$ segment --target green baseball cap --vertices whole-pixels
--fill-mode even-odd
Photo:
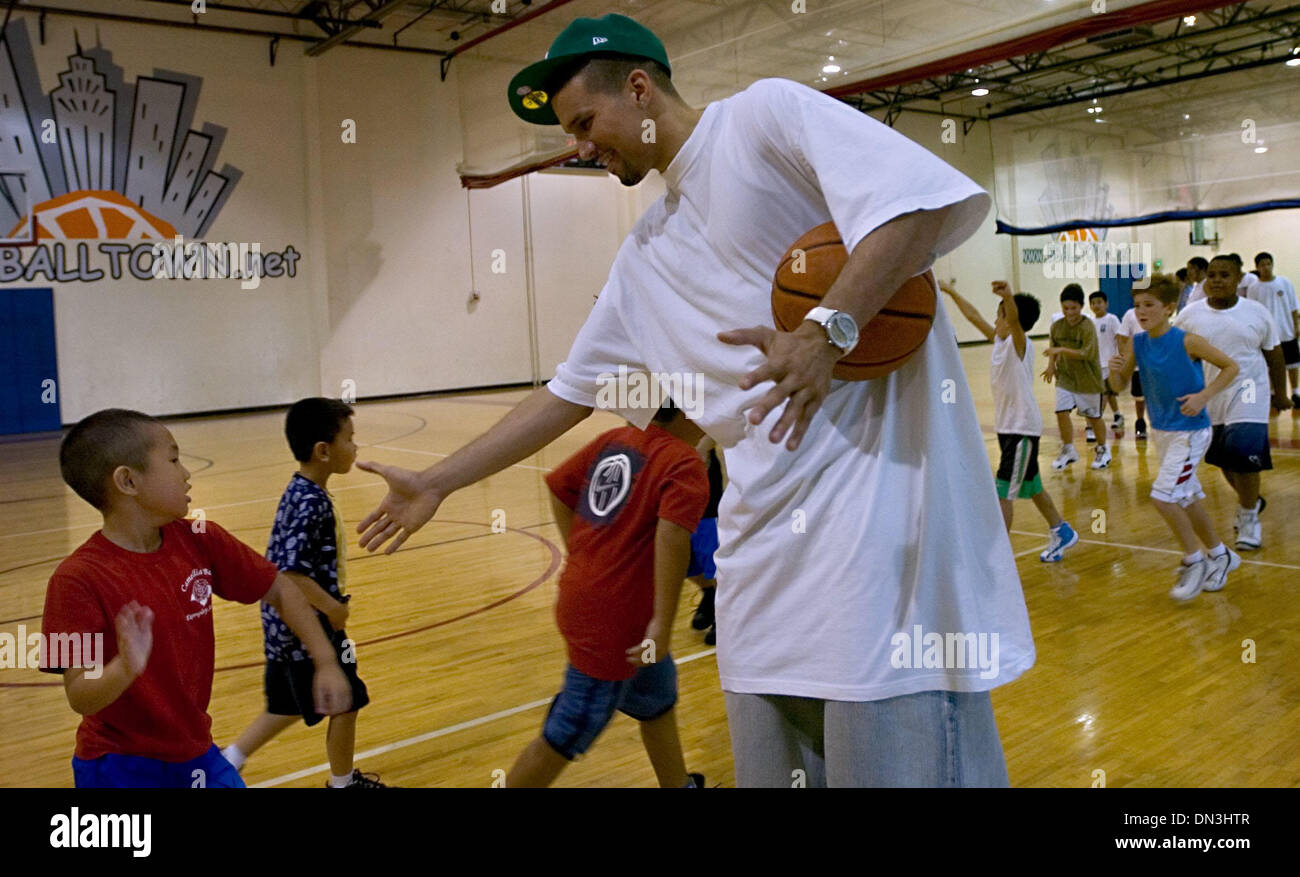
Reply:
[[[550,104],[553,96],[552,79],[559,69],[580,56],[598,53],[616,53],[655,60],[671,73],[665,48],[654,33],[629,17],[611,13],[599,18],[579,18],[570,23],[553,42],[544,59],[528,66],[513,78],[508,88],[508,99],[515,114],[527,122],[548,125],[561,124]]]

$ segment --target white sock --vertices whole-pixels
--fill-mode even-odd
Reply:
[[[1183,565],[1192,565],[1201,562],[1205,557],[1199,549],[1195,552],[1184,556],[1183,561]]]
[[[222,750],[222,756],[235,767],[237,771],[241,770],[246,762],[247,757],[234,743]]]
[[[1073,452],[1075,451],[1073,443],[1063,444],[1062,453]]]
[[[1209,556],[1212,558],[1217,558],[1222,556],[1228,552],[1225,543],[1220,542],[1217,546],[1209,550]]]
[[[334,788],[343,788],[349,785],[353,779],[351,773],[343,776],[338,776],[330,775],[329,785]]]

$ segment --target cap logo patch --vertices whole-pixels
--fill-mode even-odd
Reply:
[[[533,90],[522,99],[522,103],[524,107],[530,110],[539,110],[549,99],[548,95],[545,91]]]
[[[604,37],[593,37],[592,44],[597,45],[608,42],[608,38]]]

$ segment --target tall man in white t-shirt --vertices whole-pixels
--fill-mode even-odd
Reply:
[[[1258,517],[1265,503],[1260,493],[1260,472],[1272,468],[1268,430],[1271,385],[1274,406],[1289,409],[1282,358],[1273,319],[1259,302],[1237,296],[1242,267],[1232,256],[1220,255],[1209,263],[1206,283],[1207,299],[1188,305],[1173,321],[1177,327],[1201,336],[1237,363],[1240,372],[1235,384],[1210,399],[1206,406],[1214,432],[1205,460],[1220,468],[1238,496],[1236,548],[1254,551],[1262,546],[1262,528]],[[1212,363],[1203,363],[1207,386],[1220,372]]]
[[[1259,281],[1246,291],[1247,297],[1265,306],[1272,316],[1278,336],[1290,384],[1292,406],[1300,407],[1300,340],[1300,309],[1295,288],[1287,278],[1273,273],[1273,256],[1267,252],[1261,252],[1254,258]]]
[[[733,97],[694,110],[676,96],[664,47],[654,35],[629,18],[613,15],[573,21],[556,39],[546,57],[515,76],[507,95],[516,114],[528,121],[560,125],[577,139],[579,156],[598,159],[628,187],[657,169],[668,188],[622,243],[597,302],[556,375],[478,439],[422,473],[364,463],[387,479],[390,494],[362,524],[362,546],[372,550],[392,538],[394,547],[430,519],[446,495],[533,454],[602,405],[640,426],[655,413],[607,390],[619,370],[697,381],[703,401],[689,416],[725,450],[730,481],[719,510],[716,611],[719,671],[726,698],[738,784],[746,786],[835,785],[1007,785],[1008,779],[988,692],[1030,668],[1035,655],[1019,578],[1001,519],[974,406],[966,391],[951,322],[940,306],[929,339],[905,365],[885,378],[861,382],[832,381],[832,366],[856,341],[856,334],[908,278],[918,275],[976,231],[991,204],[985,192],[941,160],[870,117],[807,87],[785,80],[761,80]],[[793,332],[776,332],[770,305],[771,276],[787,248],[810,228],[834,220],[850,258],[817,310]]]

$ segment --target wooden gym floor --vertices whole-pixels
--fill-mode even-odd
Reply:
[[[1037,561],[1047,528],[1030,502],[1018,502],[1012,536],[1039,653],[1035,668],[992,695],[1013,786],[1021,786],[1287,786],[1300,783],[1300,445],[1300,418],[1286,413],[1271,426],[1275,470],[1265,474],[1264,549],[1249,554],[1224,591],[1176,606],[1167,595],[1179,551],[1147,498],[1156,453],[1132,438],[1132,399],[1120,398],[1129,428],[1108,471],[1092,472],[1086,457],[1062,475],[1049,469],[1058,447],[1048,385],[1037,387],[1047,429],[1039,455],[1046,487],[1084,539],[1056,566]],[[562,553],[541,475],[618,419],[599,413],[534,458],[450,497],[435,519],[393,556],[367,555],[356,547],[355,525],[384,495],[382,481],[358,470],[330,481],[349,530],[349,590],[354,596],[350,630],[372,701],[358,720],[358,766],[391,784],[422,787],[488,787],[537,733],[565,666],[562,644],[552,616]],[[57,472],[57,438],[0,444],[0,634],[39,627],[46,581],[58,562],[99,527],[96,513],[64,487]],[[282,488],[295,467],[282,436],[282,412],[178,420],[170,424],[192,475],[194,507],[262,551]],[[360,457],[422,469],[483,431],[525,393],[506,391],[361,404],[355,420]],[[27,669],[0,669],[0,786],[70,786],[76,716],[67,705],[58,679]],[[672,645],[680,673],[679,724],[689,770],[705,772],[710,785],[734,786],[727,722],[712,649],[687,624],[697,596],[687,584]],[[262,649],[257,607],[218,602],[216,675],[210,711],[217,743],[231,742],[262,709]],[[655,782],[633,721],[618,714],[591,752],[561,775],[560,786],[651,786]],[[253,755],[243,773],[249,785],[321,787],[326,777],[323,728],[297,725]],[[985,345],[962,350],[992,466],[997,456]],[[1220,534],[1231,540],[1234,502],[1218,470],[1202,465],[1200,472]],[[489,523],[503,509],[508,532],[494,534]],[[1254,642],[1255,662],[1242,662],[1246,640]]]

